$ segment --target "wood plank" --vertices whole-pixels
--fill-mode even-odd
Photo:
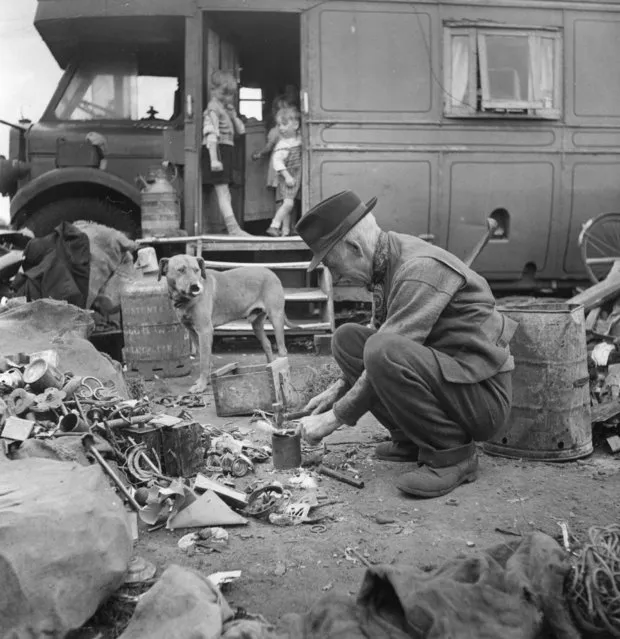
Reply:
[[[620,400],[614,400],[616,401],[611,401],[594,406],[591,409],[591,423],[602,423],[620,414]]]
[[[200,158],[202,139],[202,123],[203,99],[202,95],[203,61],[202,55],[204,38],[203,20],[199,13],[191,17],[186,18],[185,59],[185,88],[182,100],[184,107],[185,157],[184,180],[184,212],[185,228],[191,233],[200,234],[202,227],[202,192]]]
[[[320,332],[330,332],[332,329],[330,322],[317,322],[310,320],[291,320],[291,322],[299,326],[299,329],[293,329],[285,327],[286,334],[300,334]],[[221,335],[235,335],[244,334],[253,335],[251,324],[246,321],[239,320],[220,326],[215,329],[215,333]],[[265,322],[265,330],[270,333],[274,332],[270,322]]]
[[[226,269],[253,266],[260,266],[274,270],[278,269],[283,270],[306,270],[310,263],[309,261],[289,262],[262,262],[258,263],[238,262],[217,261],[211,260],[205,260],[205,264],[206,268],[218,270],[219,269]],[[321,270],[325,268],[322,264],[317,269]]]
[[[251,236],[247,237],[210,234],[197,234],[192,235],[160,238],[143,238],[136,240],[139,245],[195,244],[202,243],[203,254],[212,251],[300,251],[310,256],[311,252],[307,245],[298,237],[291,237],[275,238],[267,236]],[[188,216],[188,207],[184,208]],[[195,231],[190,228],[190,232]]]
[[[226,502],[233,507],[244,508],[248,502],[248,496],[242,492],[221,484],[199,473],[196,476],[194,484],[194,490],[201,493],[207,490],[211,490],[217,494]]]
[[[285,300],[291,302],[300,302],[304,301],[313,302],[323,302],[328,300],[328,295],[320,289],[306,288],[284,288]]]
[[[566,302],[570,304],[583,305],[586,313],[592,309],[620,295],[620,261],[616,261],[605,280],[601,281],[570,299]]]

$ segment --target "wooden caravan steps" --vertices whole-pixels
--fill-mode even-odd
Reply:
[[[305,334],[332,333],[335,329],[334,300],[331,276],[328,269],[321,265],[311,273],[308,272],[309,261],[279,262],[275,261],[252,263],[234,261],[212,260],[205,259],[205,266],[210,269],[221,270],[246,266],[261,266],[273,270],[283,280],[294,280],[294,286],[284,285],[284,291],[287,315],[291,323],[299,328],[285,327],[286,334]],[[214,333],[221,336],[242,335],[253,335],[251,324],[247,321],[236,321],[216,328]],[[270,321],[265,321],[265,330],[269,333],[274,332]]]
[[[327,333],[335,331],[334,302],[334,293],[331,276],[328,269],[321,265],[311,272],[307,271],[312,253],[300,237],[275,238],[258,236],[242,237],[223,235],[202,235],[172,238],[144,238],[139,244],[162,245],[184,245],[186,253],[203,257],[207,269],[224,270],[239,267],[261,266],[273,270],[282,281],[285,293],[286,312],[290,322],[301,328],[295,329],[286,328],[286,334],[304,334]],[[215,329],[215,335],[235,335],[252,334],[251,325],[247,322],[233,322]],[[267,331],[272,332],[272,326],[267,321],[265,327]]]

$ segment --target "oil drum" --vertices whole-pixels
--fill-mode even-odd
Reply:
[[[560,461],[580,458],[592,453],[591,413],[584,310],[583,306],[558,302],[543,302],[537,301],[512,305],[500,306],[498,310],[520,323],[509,346],[516,362],[513,377],[513,402],[509,418],[504,428],[482,446],[487,453],[507,457],[546,461]]]
[[[161,377],[179,377],[190,373],[190,348],[189,337],[185,328],[180,324],[170,301],[165,280],[157,281],[157,272],[129,282],[124,286],[121,295],[121,307],[124,343],[123,355],[129,371],[139,373],[146,379],[152,379],[155,374]]]

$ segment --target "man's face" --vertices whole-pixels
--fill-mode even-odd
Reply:
[[[322,260],[325,265],[330,271],[334,284],[342,280],[346,280],[356,284],[368,286],[370,282],[372,274],[372,263],[357,251],[354,246],[343,240],[338,243]]]

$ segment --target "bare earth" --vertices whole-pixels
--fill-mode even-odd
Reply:
[[[320,492],[343,502],[316,512],[333,516],[325,522],[325,532],[313,532],[311,526],[279,527],[254,519],[246,526],[229,528],[230,545],[221,553],[187,555],[178,549],[177,540],[189,530],[147,532],[143,525],[135,551],[162,569],[172,563],[191,567],[208,574],[218,571],[242,570],[241,579],[226,587],[225,594],[230,604],[264,616],[274,623],[286,612],[304,612],[319,598],[335,592],[355,595],[366,569],[360,562],[345,558],[345,547],[354,547],[372,563],[412,564],[426,570],[447,560],[514,538],[507,534],[539,529],[561,540],[560,520],[567,520],[571,533],[582,539],[590,525],[608,525],[618,521],[619,463],[607,450],[597,450],[592,457],[575,462],[547,463],[491,457],[480,451],[480,474],[477,482],[460,487],[447,497],[421,501],[404,496],[394,486],[394,479],[410,465],[384,462],[373,459],[374,446],[385,437],[386,431],[369,415],[354,428],[345,428],[328,438],[328,461],[343,462],[346,453],[366,483],[361,490],[318,475]],[[248,418],[217,418],[211,395],[208,408],[191,411],[198,421],[231,430],[237,429],[257,443],[270,444],[270,437],[251,430]],[[293,385],[301,389],[310,367],[317,368],[331,359],[308,354],[291,354],[289,359],[293,373]],[[258,477],[284,481],[295,472],[275,472],[270,461],[257,465],[256,474],[237,480],[236,487],[241,490]],[[214,359],[214,369],[234,360],[250,364],[265,362],[259,351],[246,354],[220,352]],[[188,377],[163,380],[172,394],[186,393],[197,374]],[[161,382],[146,385],[155,396],[165,390]]]

